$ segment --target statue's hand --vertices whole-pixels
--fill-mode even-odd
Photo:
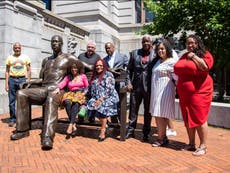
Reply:
[[[108,70],[113,73],[113,74],[118,76],[121,75],[122,72],[125,72],[125,70],[121,68],[109,68]]]
[[[19,85],[20,89],[25,89],[30,87],[31,86],[29,82],[24,82]]]
[[[40,79],[35,79],[37,80],[32,80],[24,82],[19,85],[20,89],[25,89],[35,87],[41,86],[42,82],[42,80]]]
[[[86,69],[90,70],[91,72],[93,69],[93,65],[90,65],[82,61],[81,61]]]

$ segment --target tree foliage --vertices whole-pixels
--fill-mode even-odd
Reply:
[[[148,9],[155,14],[155,19],[153,23],[147,24],[143,27],[142,33],[148,33],[154,35],[162,34],[166,36],[176,34],[180,32],[193,31],[201,37],[208,50],[214,55],[215,59],[215,66],[221,68],[230,69],[229,41],[230,21],[230,1],[226,0],[163,0],[159,1],[153,0],[144,0],[145,3]]]

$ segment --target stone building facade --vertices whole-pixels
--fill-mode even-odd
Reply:
[[[141,47],[141,40],[140,40],[142,36],[137,34],[141,29],[141,28],[146,21],[145,13],[143,5],[143,1],[139,0],[112,0],[108,1],[102,0],[89,0],[85,1],[83,0],[71,1],[57,0],[59,1],[51,0],[45,0],[46,2],[50,1],[50,10],[54,13],[67,19],[68,19],[90,31],[89,37],[97,43],[97,51],[102,57],[105,55],[104,44],[109,41],[113,41],[116,47],[119,51],[128,55],[131,50]]]
[[[22,45],[22,53],[26,54],[30,57],[31,61],[32,73],[32,78],[37,78],[40,70],[41,62],[44,58],[52,54],[52,52],[50,44],[50,40],[53,35],[57,34],[62,36],[64,43],[63,48],[63,52],[69,52],[77,55],[80,53],[81,45],[85,46],[87,41],[89,38],[89,31],[86,30],[69,20],[61,17],[45,9],[45,4],[41,1],[25,1],[5,0],[1,0],[0,3],[0,71],[0,114],[3,113],[8,112],[8,96],[5,90],[5,63],[7,56],[13,53],[12,47],[14,42],[20,42]]]
[[[87,41],[91,39],[95,41],[97,45],[96,50],[103,58],[105,55],[104,44],[109,41],[114,42],[116,49],[122,53],[125,53],[128,57],[130,51],[141,47],[141,40],[142,36],[137,34],[146,21],[145,12],[143,5],[143,0],[113,0],[109,1],[101,0],[75,0],[77,1],[53,0],[0,0],[0,62],[1,60],[0,69],[0,114],[8,111],[8,99],[7,94],[4,88],[5,74],[5,61],[7,56],[12,53],[12,44],[17,41],[22,44],[22,53],[28,54],[31,59],[32,78],[37,78],[38,76],[42,59],[50,55],[51,54],[50,39],[54,34],[58,34],[62,36],[64,42],[63,51],[72,53],[76,55],[85,51]]]

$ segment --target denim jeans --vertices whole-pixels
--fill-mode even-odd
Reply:
[[[8,85],[9,89],[8,91],[9,103],[10,117],[10,121],[16,122],[16,111],[15,107],[16,103],[16,94],[19,89],[19,85],[27,80],[26,79],[25,77],[21,77],[17,78],[9,77]]]

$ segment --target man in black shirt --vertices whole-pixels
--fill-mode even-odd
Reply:
[[[96,52],[95,54],[96,44],[94,41],[90,40],[87,45],[87,51],[83,53],[81,53],[78,57],[78,59],[85,63],[85,73],[88,79],[89,82],[91,79],[92,71],[94,63],[95,65],[96,60],[101,58],[100,55],[99,56]],[[78,118],[78,122],[80,123],[84,121],[84,118],[79,116]],[[95,118],[91,116],[90,118],[89,116],[89,121],[92,122],[96,121],[95,120]]]
[[[96,60],[100,58],[100,54],[99,56],[96,52],[95,54],[96,44],[95,42],[91,40],[91,41],[88,42],[87,47],[87,51],[83,53],[81,53],[78,57],[78,59],[87,64],[88,65],[89,65],[88,69],[86,65],[85,72],[85,73],[87,77],[89,81],[91,77],[91,70],[93,66],[96,61]]]

